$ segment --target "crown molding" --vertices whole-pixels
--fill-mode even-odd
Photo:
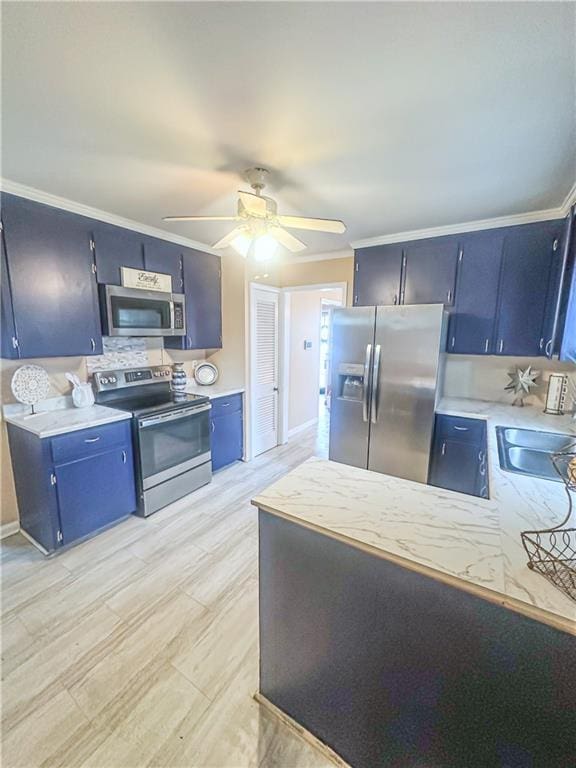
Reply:
[[[572,205],[576,204],[576,182],[575,182],[568,193],[561,207],[564,216],[568,214]]]
[[[217,251],[203,243],[171,233],[161,229],[153,227],[98,209],[79,203],[0,177],[0,189],[5,192],[11,194],[104,222],[180,245],[220,256],[221,252]]]
[[[283,265],[291,265],[311,262],[324,261],[330,261],[338,259],[353,259],[354,255],[352,247],[348,249],[341,249],[336,251],[302,256],[291,256],[283,260]]]
[[[351,244],[354,249],[395,243],[456,234],[513,226],[562,218],[566,216],[570,206],[566,206],[566,199],[561,207],[538,211],[456,224],[403,232],[353,241]]]

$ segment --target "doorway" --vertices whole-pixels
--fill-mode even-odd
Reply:
[[[327,453],[330,395],[330,335],[331,317],[333,309],[346,303],[346,283],[337,283],[290,287],[283,289],[280,354],[280,401],[279,442],[284,444],[306,430],[316,427],[318,432],[319,454]]]

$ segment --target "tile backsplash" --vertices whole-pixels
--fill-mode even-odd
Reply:
[[[126,337],[103,337],[103,355],[86,357],[86,367],[88,376],[97,371],[126,368],[135,368],[149,365],[149,351],[162,350],[162,343],[159,338],[157,342],[148,338]]]

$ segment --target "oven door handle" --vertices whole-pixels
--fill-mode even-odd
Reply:
[[[187,408],[165,414],[143,419],[139,421],[139,428],[145,428],[151,426],[185,418],[198,415],[211,409],[211,404],[208,403],[203,405],[191,408]]]

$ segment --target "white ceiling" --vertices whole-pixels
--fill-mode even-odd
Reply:
[[[345,236],[305,234],[310,253],[336,250],[357,239],[550,208],[559,206],[576,178],[575,4],[570,2],[490,3],[201,3],[135,2],[59,3],[3,2],[3,131],[2,176],[14,181],[210,244],[228,231],[227,224],[162,224],[163,214],[233,214],[241,170],[259,163],[273,170],[269,193],[277,198],[281,212],[343,219],[349,228]]]

